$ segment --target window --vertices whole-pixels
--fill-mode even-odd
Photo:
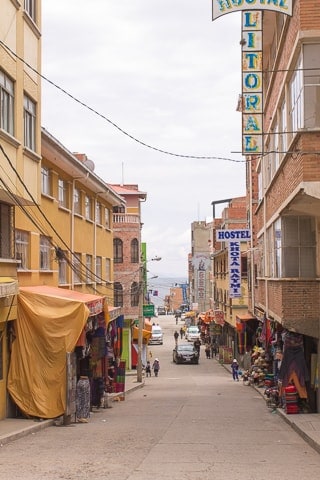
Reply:
[[[139,285],[137,282],[133,282],[131,286],[131,306],[133,307],[137,307],[139,304]]]
[[[87,254],[86,257],[86,283],[92,283],[92,255]]]
[[[75,188],[73,193],[73,197],[74,213],[80,215],[81,215],[81,193],[79,189]]]
[[[0,127],[7,132],[12,135],[14,134],[14,85],[11,79],[2,71],[0,71],[0,108],[1,112],[0,123]]]
[[[114,263],[123,263],[123,243],[121,239],[120,238],[116,238],[113,240],[114,258]]]
[[[3,342],[4,334],[4,330],[3,327],[0,331],[0,380],[3,380],[3,366],[4,362],[3,359],[4,355]],[[4,326],[6,326],[5,323]]]
[[[102,211],[101,204],[98,202],[96,202],[96,209],[95,216],[95,220],[97,224],[101,225],[102,221]]]
[[[314,278],[316,275],[316,247],[314,219],[310,217],[300,217],[288,216],[279,218],[268,231],[267,240],[268,238],[268,253],[270,258],[268,259],[269,267],[269,275],[278,278]]]
[[[62,179],[59,179],[58,182],[58,198],[59,206],[64,208],[68,208],[69,204],[68,203],[68,185],[66,181]]]
[[[102,258],[101,256],[97,256],[96,259],[96,272],[95,270],[96,278],[96,282],[98,283],[102,283]]]
[[[85,197],[85,218],[88,220],[92,220],[92,202],[91,198],[87,195]]]
[[[137,239],[136,238],[131,241],[131,263],[139,263],[139,243]]]
[[[6,204],[0,204],[0,258],[14,258],[14,241],[13,237],[14,225],[14,212],[13,208]]]
[[[74,279],[74,283],[82,283],[81,266],[81,253],[74,253],[73,260],[73,264],[74,266],[73,271]]]
[[[18,265],[18,269],[27,270],[29,269],[29,233],[25,231],[17,230],[15,232],[15,241],[16,255],[16,259],[21,263]]]
[[[115,282],[114,287],[114,306],[118,307],[122,307],[123,305],[123,288],[120,282]]]
[[[68,283],[67,278],[67,268],[68,264],[67,259],[67,252],[65,251],[63,251],[61,257],[60,255],[58,260],[59,264],[59,284],[66,284]]]
[[[51,243],[49,237],[44,236],[40,234],[40,270],[50,270],[51,260],[50,262]]]
[[[36,0],[24,0],[24,6],[25,10],[35,23],[36,19]]]
[[[107,208],[105,208],[105,228],[110,229],[110,210]]]
[[[41,190],[42,194],[49,195],[50,197],[51,193],[51,172],[48,168],[44,167],[42,167],[41,170]]]
[[[24,98],[24,142],[25,146],[31,150],[35,151],[36,139],[36,105],[29,97],[25,95]]]
[[[106,282],[110,282],[111,280],[111,273],[110,275],[111,269],[111,260],[110,258],[106,258],[105,272],[105,276]]]

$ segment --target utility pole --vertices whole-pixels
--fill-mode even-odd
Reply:
[[[144,267],[143,264],[140,268],[139,294],[139,307],[138,330],[138,353],[137,376],[137,382],[142,382],[142,354],[143,336],[144,318],[143,314],[144,294]]]

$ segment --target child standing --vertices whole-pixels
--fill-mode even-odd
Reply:
[[[146,366],[145,373],[146,371],[146,377],[149,377],[147,376],[151,377],[151,365],[149,360],[148,359]]]

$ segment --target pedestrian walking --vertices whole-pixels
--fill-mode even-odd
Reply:
[[[211,349],[209,344],[207,343],[205,346],[205,350],[206,358],[209,359],[211,358]]]
[[[181,339],[183,339],[185,334],[185,332],[182,326],[180,330],[180,335]]]
[[[155,358],[154,363],[153,361],[153,366],[152,366],[154,373],[155,377],[158,377],[158,375],[160,368],[160,363],[158,358]]]
[[[195,339],[194,346],[198,352],[200,358],[200,352],[201,342],[198,338],[196,341]]]
[[[179,334],[177,330],[174,332],[175,345],[176,344],[177,346],[178,342]]]
[[[239,381],[239,365],[236,359],[234,359],[231,365],[233,380],[235,381]]]
[[[211,345],[211,358],[216,357],[218,352],[218,344],[215,342],[214,341]]]
[[[146,371],[146,377],[149,377],[147,376],[151,377],[151,365],[149,360],[148,359],[146,366],[145,373]]]

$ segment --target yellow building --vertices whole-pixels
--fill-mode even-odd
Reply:
[[[41,91],[40,76],[36,73],[41,71],[41,35],[40,31],[41,7],[41,0],[18,1],[14,0],[2,0],[0,20],[0,107],[0,162],[1,172],[0,195],[0,227],[1,231],[0,276],[0,419],[5,418],[7,409],[6,382],[8,366],[8,340],[11,334],[11,322],[16,316],[17,266],[15,255],[14,228],[15,214],[19,206],[27,205],[39,200],[41,137],[40,133]]]

